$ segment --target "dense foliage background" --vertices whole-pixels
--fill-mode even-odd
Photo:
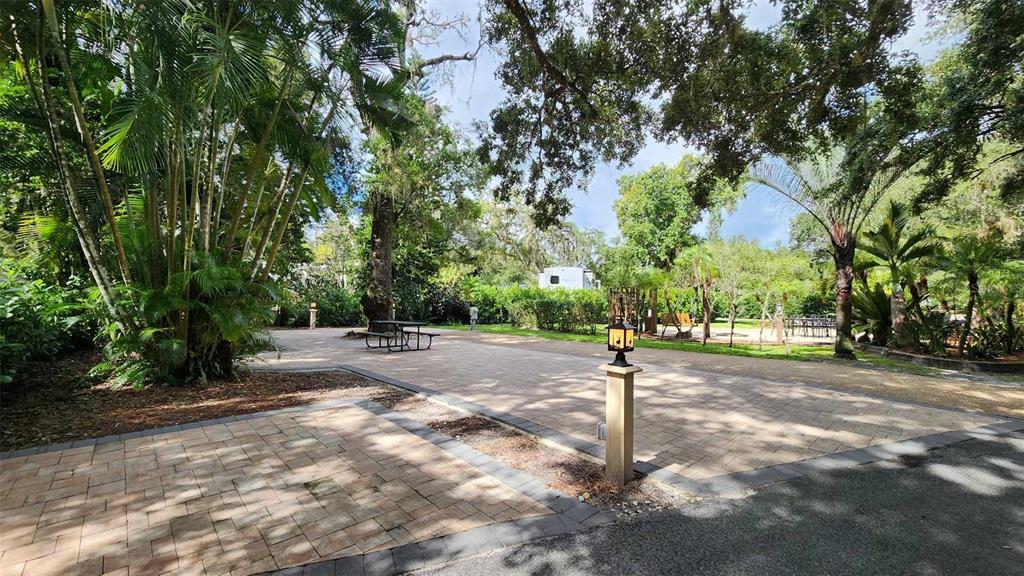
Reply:
[[[660,312],[688,312],[699,321],[835,314],[841,327],[835,354],[852,356],[856,340],[943,355],[1010,358],[1020,353],[1024,270],[1024,148],[1021,133],[1024,4],[999,0],[932,2],[933,25],[954,41],[928,65],[893,47],[915,17],[909,2],[779,2],[782,20],[766,30],[745,23],[746,2],[695,1],[682,11],[661,0],[583,4],[566,0],[488,0],[476,52],[423,56],[440,35],[466,23],[434,18],[418,2],[370,3],[343,0],[138,2],[32,0],[4,5],[0,38],[0,381],[9,381],[25,361],[92,345],[106,351],[102,369],[120,383],[191,382],[233,374],[238,360],[266,346],[268,326],[304,327],[314,301],[320,326],[357,326],[382,315],[447,323],[467,322],[469,306],[479,307],[481,322],[589,333],[608,319],[607,289],[661,290]],[[615,205],[619,237],[570,224],[565,190],[585,184],[599,162],[631,161],[647,138],[681,140],[704,152],[621,178]],[[453,124],[433,96],[445,67],[474,59],[485,43],[500,56],[499,76],[508,97],[471,131]],[[793,206],[790,242],[775,247],[720,234],[722,220],[754,186]],[[536,274],[547,266],[580,266],[596,273],[601,290],[540,290]]]

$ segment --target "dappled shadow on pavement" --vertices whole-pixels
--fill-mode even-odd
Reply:
[[[600,575],[653,574],[1021,574],[1024,566],[1024,436],[979,440],[930,453],[928,459],[861,467],[816,475],[767,488],[745,498],[718,498],[626,523],[512,549],[489,558],[475,558],[435,570],[430,574],[595,574]]]
[[[966,429],[996,421],[984,416],[899,403],[863,395],[844,393],[798,384],[777,383],[756,378],[716,374],[653,364],[641,364],[645,370],[636,386],[636,457],[692,479],[704,479],[952,430]],[[432,351],[395,354],[368,352],[360,341],[341,339],[341,331],[290,331],[277,335],[292,349],[279,360],[267,359],[270,369],[308,369],[350,365],[419,385],[522,418],[583,441],[593,442],[595,428],[604,415],[604,378],[595,359],[577,355],[491,345],[452,338],[446,333]]]

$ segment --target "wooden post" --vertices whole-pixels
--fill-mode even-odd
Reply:
[[[606,388],[606,478],[621,487],[633,479],[634,381],[634,374],[643,370],[636,366],[622,367],[605,364],[600,367],[607,373]]]
[[[652,336],[657,335],[658,311],[658,293],[657,289],[651,289],[648,295],[648,305],[647,309],[645,330],[647,334]]]

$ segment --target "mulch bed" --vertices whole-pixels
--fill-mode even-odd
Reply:
[[[88,370],[101,359],[96,352],[81,352],[59,360],[30,366],[20,372],[17,384],[0,388],[0,451],[69,441],[337,399],[367,398],[422,422],[546,483],[550,487],[623,517],[686,503],[690,498],[639,477],[622,489],[603,480],[603,464],[544,444],[537,439],[484,418],[471,415],[355,374],[335,371],[313,372],[249,372],[234,380],[215,380],[201,386],[155,386],[143,389],[112,389],[107,383],[88,377]]]
[[[214,380],[202,386],[154,386],[142,389],[111,389],[108,384],[88,376],[89,369],[101,360],[97,352],[82,352],[54,361],[36,363],[21,370],[14,385],[0,387],[0,451],[136,431],[176,424],[344,398],[370,398],[376,400],[378,395],[389,390],[360,376],[338,372],[296,373],[250,372],[235,380]]]

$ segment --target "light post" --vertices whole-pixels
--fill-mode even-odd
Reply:
[[[616,352],[614,362],[600,366],[606,373],[606,478],[620,486],[624,485],[633,479],[633,434],[634,374],[643,370],[626,362],[625,353],[634,350],[636,327],[627,322],[621,316],[617,322],[607,327],[608,335],[608,350]]]
[[[317,314],[317,304],[311,301],[309,309],[309,329],[311,330],[316,328]]]

